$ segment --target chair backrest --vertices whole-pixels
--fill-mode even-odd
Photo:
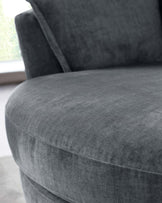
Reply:
[[[162,63],[162,27],[160,15],[160,9],[159,0],[87,0],[39,0],[29,0],[32,6],[43,31],[62,68],[66,70],[70,67],[74,71],[81,70],[106,68],[114,66],[119,66],[143,64],[153,64]]]

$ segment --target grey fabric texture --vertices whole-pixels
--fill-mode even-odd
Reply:
[[[23,13],[17,16],[16,15],[15,22],[17,31],[22,54],[25,65],[26,74],[28,79],[44,75],[58,73],[62,72],[62,69],[59,64],[47,42],[47,41],[43,34],[39,24],[35,16],[31,10]]]
[[[22,172],[21,173],[21,178],[23,187],[26,200],[27,203],[67,203],[69,202],[65,201],[49,192],[44,188],[39,185],[33,181]]]
[[[56,39],[52,33],[51,30],[48,25],[42,14],[33,3],[34,10],[36,10],[39,16],[39,18],[37,18],[40,23],[40,27],[41,27],[43,31],[46,30],[46,32],[44,32],[44,34],[49,43],[50,46],[59,63],[62,68],[64,72],[71,72],[71,70],[64,55],[63,55],[62,51],[59,46]]]
[[[75,71],[77,70],[98,69],[106,68],[110,66],[144,64],[154,64],[162,62],[162,28],[159,7],[159,0],[124,0],[120,1],[114,0],[88,0],[73,0],[69,1],[65,0],[27,0],[31,3],[45,35],[49,40],[49,44],[52,45],[52,38],[54,38],[57,42],[71,69]]]
[[[162,138],[161,134],[162,110],[162,66],[151,66],[149,67],[115,68],[104,70],[95,70],[53,75],[35,78],[25,82],[18,87],[11,97],[6,107],[6,123],[8,138],[14,157],[23,172],[36,183],[45,188],[53,194],[71,203],[112,203],[116,202],[133,203],[161,203],[162,199]]]

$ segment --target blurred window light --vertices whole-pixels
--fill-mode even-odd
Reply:
[[[27,10],[30,9],[29,3],[28,3],[24,0],[2,0],[2,4],[4,15],[7,17],[13,18],[18,14]]]
[[[21,56],[19,47],[18,42],[15,26],[14,19],[16,15],[30,9],[31,8],[29,4],[24,0],[0,0],[0,73],[3,72],[4,72],[5,66],[7,71],[8,68],[7,67],[12,67],[12,65],[6,65],[7,61],[8,63],[12,62],[21,61]],[[5,61],[5,65],[4,67],[4,63]],[[16,64],[18,63],[13,63]]]

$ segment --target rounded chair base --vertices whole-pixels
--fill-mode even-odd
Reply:
[[[39,185],[33,181],[21,171],[20,170],[21,175],[21,179],[24,192],[26,201],[26,203],[70,203],[56,196],[49,192],[44,188]]]

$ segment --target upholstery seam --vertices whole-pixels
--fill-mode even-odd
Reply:
[[[38,6],[34,1],[30,1],[28,0],[31,5],[32,5],[34,13],[36,14],[36,17],[42,30],[45,37],[46,38],[49,45],[54,54],[58,61],[64,73],[65,72],[71,72],[71,69],[68,63],[66,58],[61,49],[60,46],[59,46],[54,34],[53,34],[51,29],[46,20],[41,10]]]
[[[80,157],[85,158],[83,159],[88,159],[93,161],[102,163],[106,165],[114,166],[115,167],[127,169],[136,171],[140,172],[147,173],[155,175],[159,175],[162,176],[162,173],[157,172],[153,171],[149,171],[141,169],[135,168],[132,167],[119,165],[104,161],[95,159],[96,158],[92,158],[88,156],[86,156],[79,154],[76,153],[68,150],[61,147],[56,146],[51,144],[44,141],[40,138],[33,136],[31,132],[25,132],[25,131],[21,129],[22,132],[28,135],[36,140],[37,140],[42,143],[50,146],[63,151],[77,156]],[[11,118],[10,120],[8,113],[6,113],[6,116],[11,123],[17,128],[20,130],[20,126],[13,122]]]

